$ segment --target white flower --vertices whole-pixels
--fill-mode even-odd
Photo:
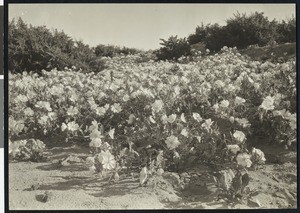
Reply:
[[[274,108],[274,98],[270,96],[268,96],[265,98],[264,99],[261,105],[260,104],[260,108],[262,108],[266,110],[266,111],[271,110],[275,109]]]
[[[115,168],[116,166],[116,162],[113,155],[112,155],[108,152],[110,154],[103,155],[103,157],[102,164],[104,169],[106,169],[110,170]]]
[[[251,126],[251,125],[247,119],[246,118],[238,119],[240,118],[235,118],[236,122],[244,128]]]
[[[237,96],[235,99],[235,105],[241,105],[241,104],[245,103],[245,99],[242,98]]]
[[[206,119],[205,122],[200,126],[204,128],[208,131],[211,129],[211,124],[212,126],[213,122],[211,119]]]
[[[135,118],[134,114],[130,114],[128,119],[127,122],[128,124],[132,124],[133,123]]]
[[[52,109],[49,102],[42,101],[38,101],[36,105],[34,105],[38,108],[43,108],[47,110],[48,111],[52,111]]]
[[[95,108],[96,112],[97,115],[101,116],[105,115],[105,114],[107,110],[105,107],[97,107]]]
[[[89,136],[91,140],[98,138],[103,138],[103,136],[102,136],[100,131],[97,129],[93,129],[90,134]]]
[[[154,116],[149,116],[149,119],[151,123],[155,124],[156,122],[153,117]]]
[[[292,113],[292,115],[288,117],[289,123],[291,129],[294,130],[297,128],[297,117],[295,112],[293,115]]]
[[[110,133],[108,133],[111,139],[114,139],[114,136],[115,128],[112,129],[108,132]]]
[[[200,114],[196,113],[193,113],[193,118],[197,121],[199,122],[202,121],[202,116],[201,118]]]
[[[163,124],[167,124],[168,122],[168,116],[164,114],[165,115],[162,115],[161,119],[163,123]]]
[[[20,144],[16,142],[11,142],[9,139],[9,154],[12,154],[14,158],[19,152],[20,154],[20,148],[19,150]]]
[[[34,115],[34,111],[30,108],[28,107],[24,110],[24,114],[27,116],[30,116]]]
[[[259,83],[255,83],[253,84],[255,91],[258,91],[259,87],[260,89],[260,84]]]
[[[155,112],[160,112],[162,110],[163,106],[163,102],[161,100],[157,100],[151,105],[152,107],[152,111]]]
[[[174,91],[174,92],[177,97],[180,93],[180,87],[179,86],[175,86]]]
[[[228,100],[224,100],[220,102],[220,107],[225,108],[227,108],[229,105],[229,101]]]
[[[186,119],[185,118],[184,113],[182,113],[180,118],[182,122],[186,123]]]
[[[215,104],[214,104],[212,108],[216,111],[218,111],[219,107],[219,104],[217,103]]]
[[[61,131],[65,131],[67,128],[67,126],[64,122],[61,126]]]
[[[106,169],[110,170],[115,168],[116,166],[116,162],[113,155],[107,150],[108,151],[103,152],[102,150],[101,153],[97,155],[97,159],[102,165],[104,169]]]
[[[224,87],[224,85],[223,81],[219,80],[217,80],[216,82],[215,80],[215,85],[220,88]]]
[[[169,116],[168,117],[167,121],[170,123],[173,123],[176,119],[177,115],[175,114],[173,114]]]
[[[93,138],[91,142],[89,144],[90,148],[91,147],[99,148],[101,146],[102,142],[100,138]]]
[[[77,115],[79,112],[77,108],[77,107],[70,106],[67,111],[67,114],[71,116]]]
[[[91,132],[96,129],[97,131],[98,127],[98,124],[96,120],[93,120],[91,126],[89,126],[89,131],[91,131]]]
[[[239,166],[240,165],[244,167],[250,167],[252,165],[252,161],[250,160],[251,156],[249,154],[245,153],[241,153],[237,155],[236,160]]]
[[[233,154],[237,154],[237,152],[241,150],[239,146],[235,144],[236,145],[227,145],[227,149],[230,150]]]
[[[168,137],[167,138],[165,142],[166,143],[168,148],[171,150],[172,150],[179,146],[180,144],[180,143],[177,137],[173,135]]]
[[[259,149],[257,149],[253,147],[251,154],[251,158],[252,162],[259,163],[257,164],[262,164],[266,161],[265,154]]]
[[[147,178],[148,170],[147,172],[147,167],[143,167],[140,173],[140,185],[142,185],[146,182]]]
[[[253,84],[254,83],[253,79],[248,76],[248,79],[249,83]]]
[[[118,103],[116,103],[112,105],[111,108],[112,112],[117,113],[121,112],[122,110],[122,108],[120,104]]]
[[[233,135],[236,140],[241,143],[243,143],[244,142],[246,138],[245,134],[241,131],[236,130],[234,134]]]
[[[45,126],[46,125],[48,120],[48,116],[44,115],[41,117],[40,118],[38,121],[38,123],[42,125],[43,126]]]
[[[130,100],[129,94],[128,96],[127,94],[123,96],[123,101],[126,102]]]
[[[186,128],[182,129],[182,130],[180,134],[186,137],[188,136],[188,132]]]
[[[68,130],[72,132],[73,132],[79,129],[79,125],[74,121],[70,122],[67,124],[67,126]]]

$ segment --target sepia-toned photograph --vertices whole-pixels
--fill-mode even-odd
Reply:
[[[297,209],[297,124],[296,83],[296,4],[202,4],[153,4],[138,3],[128,4],[103,3],[93,4],[37,4],[18,4],[8,3],[8,114],[9,129],[8,196],[9,210],[35,210],[182,209]]]

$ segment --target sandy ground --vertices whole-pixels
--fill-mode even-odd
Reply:
[[[10,162],[9,167],[9,210],[60,210],[95,209],[99,210],[108,209],[188,209],[192,208],[205,209],[222,209],[235,208],[239,209],[254,208],[296,208],[297,198],[297,173],[295,153],[289,154],[292,157],[287,157],[285,161],[278,164],[267,163],[264,167],[254,171],[250,171],[251,178],[249,188],[258,192],[252,199],[254,203],[230,205],[223,200],[216,201],[218,191],[213,186],[204,188],[203,185],[197,186],[193,186],[183,191],[177,189],[171,179],[165,178],[155,188],[151,185],[140,187],[139,185],[138,174],[130,175],[121,175],[119,181],[108,184],[106,180],[100,179],[97,174],[92,174],[83,162],[73,162],[71,165],[59,167],[56,162],[61,159],[71,154],[83,158],[88,156],[88,149],[74,145],[64,147],[54,147],[48,150],[47,154],[50,158],[45,162],[41,163],[23,162]],[[46,190],[50,192],[49,198],[47,202],[42,202],[42,197]],[[41,184],[38,190],[31,190],[30,186],[37,183]],[[179,175],[165,173],[169,176],[177,177]]]

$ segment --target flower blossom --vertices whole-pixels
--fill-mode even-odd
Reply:
[[[273,110],[274,108],[274,98],[270,96],[268,96],[265,98],[264,99],[261,105],[260,104],[260,108],[262,108],[267,111],[269,110]]]
[[[233,136],[238,142],[243,143],[246,139],[246,138],[245,134],[241,131],[236,130],[234,134],[233,135]]]
[[[155,112],[160,112],[161,111],[163,106],[163,102],[161,100],[157,100],[151,105],[152,107],[152,111]]]
[[[177,137],[173,135],[168,137],[167,138],[165,142],[166,143],[168,148],[171,150],[172,150],[179,146],[180,144],[180,143]]]
[[[244,167],[250,167],[252,165],[252,161],[250,160],[251,156],[249,154],[245,153],[241,153],[237,155],[236,160],[239,166],[240,165]]]

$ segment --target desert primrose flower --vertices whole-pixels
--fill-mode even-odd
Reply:
[[[161,111],[163,106],[163,102],[161,100],[157,100],[151,105],[152,107],[152,111],[155,112],[160,112]]]
[[[102,151],[97,155],[96,156],[97,160],[101,163],[103,168],[109,170],[111,170],[115,168],[116,166],[116,162],[113,155],[109,152],[109,150],[104,151],[106,152]]]
[[[201,118],[200,114],[196,113],[193,113],[193,117],[196,121],[201,122],[202,120],[202,116]]]
[[[165,115],[162,115],[161,119],[163,123],[163,124],[167,124],[168,122],[168,116],[164,114]]]
[[[177,115],[175,114],[171,114],[173,115],[168,116],[167,120],[169,123],[173,123],[176,119]]]
[[[166,143],[168,148],[171,150],[172,150],[179,146],[180,144],[180,143],[177,137],[173,135],[170,136],[166,138],[168,139],[165,140],[165,144]]]
[[[235,99],[235,105],[241,105],[241,104],[245,103],[245,99],[242,98],[237,96]]]
[[[251,159],[250,161],[251,156],[249,154],[245,153],[239,153],[236,157],[237,164],[242,166],[245,167],[251,167],[252,163]]]
[[[91,140],[95,139],[96,138],[103,138],[102,134],[101,133],[98,129],[93,129],[89,136]]]
[[[186,128],[182,129],[182,130],[180,134],[186,137],[188,136],[188,132]]]
[[[122,110],[122,108],[120,104],[118,103],[116,103],[112,105],[111,108],[112,112],[117,113],[121,112]]]
[[[220,107],[225,108],[227,108],[229,105],[229,101],[228,100],[224,100],[220,102]]]
[[[128,119],[127,122],[128,124],[132,124],[133,123],[135,119],[135,115],[134,114],[130,114]]]
[[[42,126],[46,126],[48,120],[48,116],[44,115],[43,116],[39,118],[38,123],[42,125]]]
[[[101,147],[102,142],[100,138],[93,138],[91,142],[89,144],[90,147],[98,148]]]
[[[234,134],[233,135],[233,136],[238,142],[243,143],[246,139],[246,138],[245,134],[241,131],[236,130]]]
[[[251,161],[258,164],[262,164],[266,161],[265,154],[259,149],[257,149],[253,147],[251,153]]]
[[[200,126],[204,128],[208,131],[211,129],[211,124],[212,126],[213,122],[211,119],[206,119],[205,122]]]
[[[236,154],[242,149],[236,144],[232,145],[227,145],[227,149],[233,153],[234,154]]]
[[[262,103],[259,107],[267,111],[269,110],[273,110],[274,108],[274,98],[270,96],[268,96],[265,98],[264,99]]]
[[[51,109],[50,104],[49,102],[42,101],[38,101],[36,105],[34,106],[38,108],[43,108],[49,111],[52,111],[52,107]]]
[[[182,113],[180,118],[182,122],[186,123],[186,119],[185,118],[184,113]]]
[[[79,112],[77,107],[71,106],[70,106],[67,111],[67,113],[69,116],[73,116],[78,114]]]
[[[18,154],[20,153],[20,149],[18,148],[20,148],[20,144],[16,142],[11,142],[9,139],[9,155],[10,153],[13,157],[13,158]]]
[[[77,131],[79,129],[79,125],[74,121],[70,122],[67,124],[67,129],[72,132]]]
[[[230,116],[229,121],[232,123],[234,123],[235,119],[233,116]]]
[[[244,128],[251,126],[251,125],[247,119],[245,118],[240,118],[242,119],[238,118],[235,118],[235,120],[238,124]]]

